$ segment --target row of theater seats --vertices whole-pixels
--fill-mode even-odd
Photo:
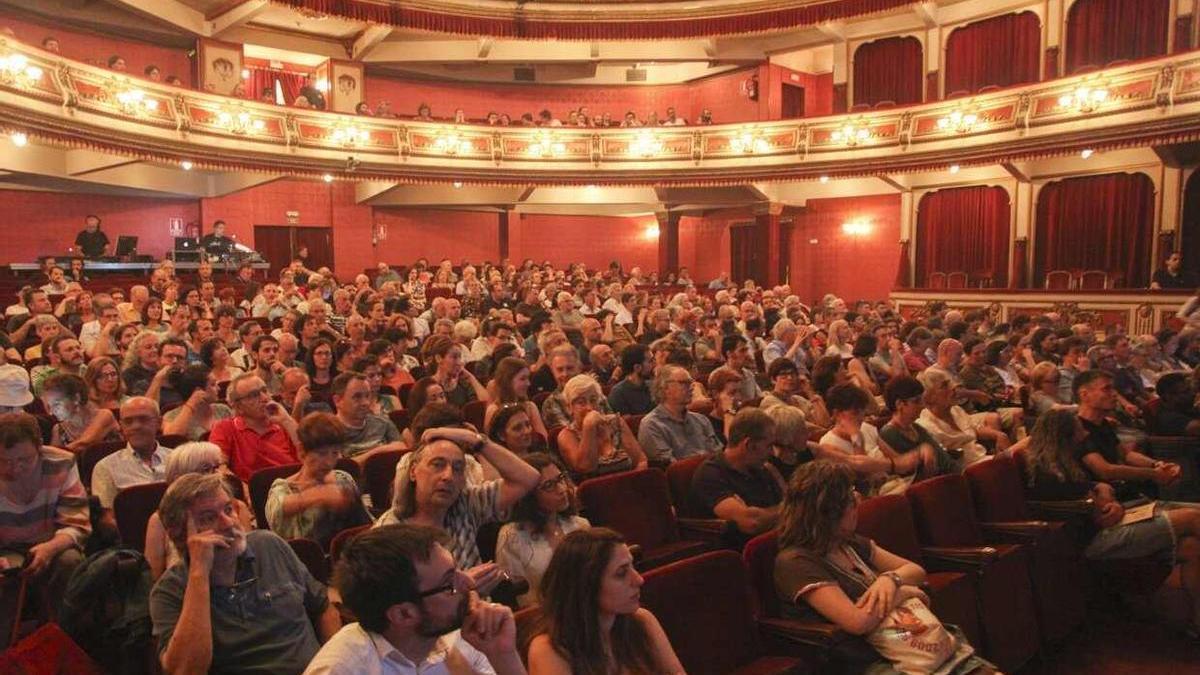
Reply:
[[[1043,285],[1046,290],[1104,290],[1121,287],[1124,274],[1118,272],[1107,272],[1103,270],[1054,270],[1046,273]],[[925,279],[925,289],[942,289],[991,288],[994,284],[994,273],[989,270],[984,272],[970,273],[964,271],[944,272],[932,272]]]

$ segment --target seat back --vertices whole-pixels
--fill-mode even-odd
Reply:
[[[761,653],[761,645],[753,611],[753,604],[745,567],[740,556],[732,551],[715,551],[647,571],[641,593],[642,602],[658,619],[687,672],[692,675],[722,675],[733,672],[757,658]]]
[[[911,508],[919,539],[924,545],[945,546],[975,546],[983,543],[982,533],[975,515],[967,481],[962,475],[952,474],[937,477],[913,484],[906,493]]]
[[[125,440],[96,443],[88,446],[78,455],[78,468],[81,482],[90,491],[91,487],[90,483],[94,468],[99,461],[126,446]]]
[[[637,415],[622,415],[623,419],[628,425],[635,436],[638,434],[640,428],[640,424],[645,415],[646,414],[641,414]]]
[[[299,471],[301,464],[289,464],[260,469],[250,476],[249,489],[252,508],[255,514],[257,524],[260,529],[269,529],[265,508],[267,499],[272,483],[279,478],[285,478]]]
[[[985,522],[1021,521],[1028,520],[1020,471],[1014,459],[1006,454],[998,454],[990,460],[976,463],[965,470],[964,474],[969,484],[974,506],[979,519]]]
[[[488,402],[475,400],[467,403],[463,408],[463,413],[465,421],[473,425],[480,432],[484,432],[484,422],[485,414]]]
[[[857,533],[872,539],[880,546],[896,554],[919,564],[922,559],[921,547],[909,503],[902,494],[880,496],[865,500],[859,504],[857,511]]]
[[[773,570],[778,550],[778,533],[772,530],[755,537],[748,542],[743,551],[743,559],[747,569],[749,581],[754,593],[756,613],[759,617],[774,618],[780,616],[780,606],[775,587]]]
[[[697,514],[695,509],[691,503],[690,495],[693,478],[695,473],[703,462],[707,459],[707,455],[697,455],[672,462],[667,469],[667,479],[669,483],[672,500],[679,516],[684,517],[713,517],[707,514]]]
[[[371,524],[366,524],[349,528],[338,533],[331,539],[329,550],[329,560],[331,566],[336,563],[340,556],[341,552],[350,541],[363,532],[371,528]]]
[[[158,443],[163,446],[169,448],[176,448],[190,440],[186,435],[178,434],[166,434],[158,437]]]
[[[155,513],[167,487],[167,482],[155,482],[127,487],[120,490],[114,499],[113,508],[117,526],[123,547],[141,552],[145,551],[145,535],[148,522],[152,514]]]
[[[946,274],[942,272],[932,272],[927,276],[926,287],[929,289],[942,289],[946,288],[947,280]]]
[[[368,457],[362,467],[362,487],[364,492],[370,496],[373,508],[379,511],[385,510],[391,506],[392,488],[398,463],[407,450],[394,450],[376,453]]]
[[[1069,290],[1071,286],[1072,277],[1070,272],[1065,270],[1054,270],[1046,273],[1044,285],[1045,289],[1050,290]]]
[[[968,283],[968,273],[961,271],[952,272],[947,275],[947,288],[952,289],[963,289],[967,287]]]
[[[1086,270],[1079,276],[1079,289],[1099,290],[1108,288],[1109,280],[1107,272],[1100,270]]]
[[[361,487],[362,469],[358,462],[352,459],[343,457],[338,460],[334,468],[340,470],[350,475],[353,479],[355,483]]]
[[[394,410],[388,413],[389,418],[401,433],[408,428],[410,421],[410,417],[407,410]]]
[[[579,487],[579,495],[586,514],[592,525],[609,527],[621,533],[630,544],[637,544],[647,549],[679,540],[680,536],[669,498],[666,476],[659,469],[643,469],[584,480]]]
[[[289,545],[314,578],[324,584],[328,583],[330,576],[330,565],[322,548],[317,542],[306,538],[288,539]]]

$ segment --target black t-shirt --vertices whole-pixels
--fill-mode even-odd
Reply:
[[[544,392],[549,393],[557,390],[557,383],[549,365],[544,365],[532,373],[530,380],[530,387],[528,393],[530,398]]]
[[[1173,276],[1165,269],[1160,269],[1155,272],[1153,276],[1153,281],[1159,285],[1162,289],[1194,289],[1200,286],[1200,281],[1197,280],[1196,274],[1188,271],[1181,270],[1178,275]]]
[[[93,232],[86,230],[79,232],[76,237],[75,244],[82,252],[85,257],[93,258],[103,255],[105,246],[109,245],[109,239],[103,231],[98,229]]]
[[[1198,418],[1194,414],[1189,414],[1167,409],[1161,409],[1155,417],[1154,424],[1155,433],[1163,435],[1178,436],[1186,435],[1186,430],[1189,423]]]
[[[704,461],[694,474],[689,496],[695,512],[706,517],[716,517],[714,507],[728,497],[737,496],[749,507],[770,508],[781,504],[783,494],[780,485],[765,466],[752,468],[743,473],[728,464],[722,452]],[[730,523],[722,534],[722,545],[740,551],[751,535],[743,533]]]
[[[234,241],[230,238],[222,235],[208,234],[203,237],[200,241],[200,247],[210,254],[221,254],[231,252]]]
[[[1106,481],[1092,473],[1082,460],[1088,454],[1099,454],[1108,463],[1114,465],[1123,464],[1120,440],[1116,432],[1117,426],[1107,420],[1097,424],[1081,416],[1079,420],[1088,434],[1087,438],[1079,445],[1077,457],[1092,478],[1097,481],[1110,483],[1114,489],[1118,500],[1123,502],[1141,497],[1147,490],[1153,491],[1152,486],[1140,481]]]

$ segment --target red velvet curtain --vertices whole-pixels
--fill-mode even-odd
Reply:
[[[1180,229],[1179,248],[1183,255],[1184,268],[1191,271],[1200,270],[1200,171],[1190,177],[1185,187],[1184,196],[1183,217]],[[1166,256],[1160,249],[1159,259],[1164,260]]]
[[[286,71],[280,71],[277,76],[283,93],[284,101],[284,105],[292,105],[299,96],[304,83],[305,75]]]
[[[998,16],[969,24],[953,31],[947,41],[944,67],[945,75],[945,89],[947,93],[963,91],[973,93],[986,85],[1005,86],[1039,81],[1041,46],[1041,27],[1037,15],[1029,11]]]
[[[1035,246],[1034,281],[1036,287],[1042,286],[1047,270],[1102,270],[1121,277],[1120,285],[1135,288],[1148,286],[1155,194],[1153,182],[1144,174],[1115,173],[1061,180],[1047,184],[1038,197]]]
[[[275,94],[275,81],[280,72],[275,70],[261,68],[249,67],[250,78],[246,83],[246,98],[257,101],[261,98],[264,89],[270,89],[273,101]]]
[[[1007,285],[1010,220],[1010,202],[1004,188],[976,186],[941,190],[925,195],[919,204],[916,232],[916,286],[926,287],[928,275],[934,272],[967,272],[972,280],[990,276],[992,287],[1000,288]]]
[[[1167,54],[1171,0],[1078,0],[1069,10],[1066,32],[1066,73],[1071,74],[1086,66],[1103,67],[1116,60],[1132,60]]]
[[[873,104],[883,101],[891,101],[897,104],[921,103],[924,78],[923,50],[920,41],[914,37],[895,37],[870,42],[859,46],[854,53],[853,74],[853,104]]]

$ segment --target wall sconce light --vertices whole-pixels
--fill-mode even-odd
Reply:
[[[532,157],[536,158],[547,157],[560,157],[566,154],[566,144],[558,140],[556,136],[547,131],[541,131],[536,134],[536,138],[527,148],[527,154]]]
[[[638,131],[634,140],[629,147],[629,153],[636,156],[645,157],[650,157],[660,155],[663,151],[664,147],[663,143],[654,132],[647,130]]]
[[[956,108],[949,114],[937,120],[937,125],[939,130],[948,131],[953,131],[959,133],[966,133],[972,130],[978,121],[978,115],[973,112],[965,112]]]
[[[848,123],[833,132],[832,137],[835,142],[839,142],[851,147],[855,146],[868,140],[870,136],[869,129],[864,126],[857,126],[852,123]]]
[[[771,149],[771,144],[761,137],[761,132],[756,130],[744,129],[730,138],[730,147],[733,152],[738,153],[750,154],[757,153],[768,153]]]
[[[127,89],[117,93],[115,98],[125,113],[130,115],[143,114],[151,114],[158,109],[159,102],[153,98],[149,98],[145,92],[139,89]]]
[[[27,87],[36,85],[41,79],[43,75],[43,70],[37,66],[30,65],[26,56],[19,53],[13,53],[0,58],[0,80],[6,84],[12,84]]]
[[[250,113],[244,110],[237,111],[229,110],[222,110],[217,115],[217,121],[219,125],[225,128],[232,133],[242,135],[254,132],[260,132],[265,128],[265,124],[263,120],[254,118]]]
[[[367,143],[370,139],[370,132],[366,129],[353,124],[346,124],[334,128],[330,133],[328,138],[331,143],[347,146],[351,146],[363,143]]]
[[[660,235],[660,229],[658,225],[651,225],[646,227],[643,233],[643,238],[650,240],[657,240]]]
[[[26,133],[19,131],[14,131],[10,133],[9,137],[14,146],[21,148],[26,146],[28,143],[28,137]]]
[[[872,228],[870,222],[865,219],[856,219],[858,220],[847,221],[842,224],[842,233],[848,236],[860,237],[870,234]]]
[[[1084,85],[1077,88],[1072,92],[1065,94],[1058,99],[1059,107],[1073,109],[1080,113],[1090,113],[1094,111],[1107,101],[1109,94],[1108,90],[1102,86],[1094,87]]]
[[[436,150],[445,154],[453,155],[462,153],[465,154],[472,152],[474,148],[472,142],[468,139],[459,135],[458,131],[451,130],[442,132],[435,138],[434,147]]]

